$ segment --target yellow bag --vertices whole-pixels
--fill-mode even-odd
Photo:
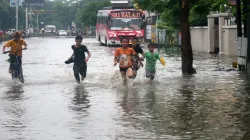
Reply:
[[[160,61],[163,66],[167,65],[165,63],[165,61],[161,56]]]

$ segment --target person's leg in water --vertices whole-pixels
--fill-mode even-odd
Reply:
[[[153,81],[154,79],[154,75],[151,75],[151,76],[150,80]]]
[[[9,63],[10,61],[9,69],[9,73],[12,74],[12,68],[11,68],[15,62],[16,60],[16,56],[11,54],[9,56]]]
[[[78,84],[79,82],[80,84],[80,77],[79,72],[80,74],[79,70],[80,72],[80,68],[78,64],[74,63],[73,69],[74,73],[74,76]]]
[[[10,73],[8,74],[12,74],[12,69],[11,68],[13,64],[11,63],[10,63],[8,72]]]
[[[121,68],[120,66],[120,71],[122,78],[124,86],[127,82],[127,79],[126,74],[127,68]]]
[[[155,70],[147,70],[146,68],[146,76],[148,79],[149,77],[151,81],[153,81],[155,76]]]
[[[134,66],[132,67],[133,73],[133,78],[134,80],[137,76],[137,72],[139,68],[137,67],[139,66]]]
[[[151,72],[151,76],[150,80],[153,81],[155,77],[155,72],[157,71],[153,70]]]
[[[137,75],[138,65],[138,59],[134,57],[133,58],[133,63],[132,67],[133,73],[133,79],[135,79]]]
[[[121,75],[123,80],[123,84],[126,84],[127,82],[127,77],[131,79],[132,78],[134,77],[134,73],[131,67],[127,68],[120,68]]]
[[[122,71],[120,72],[123,80],[123,81],[124,86],[127,82],[126,72],[124,71]]]
[[[134,78],[134,72],[132,68],[130,67],[129,67],[126,72],[127,77],[131,79],[132,78]]]
[[[80,84],[80,78],[79,73],[74,73],[75,78],[78,84],[79,82]]]
[[[83,79],[86,78],[87,67],[86,63],[84,64],[83,65],[80,69],[81,79],[81,81],[85,80]]]
[[[20,66],[20,73],[22,70],[22,56],[17,56],[17,60]]]

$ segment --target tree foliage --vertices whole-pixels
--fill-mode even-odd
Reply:
[[[103,1],[95,0],[90,0],[74,1],[64,0],[66,1],[60,0],[56,0],[54,1],[45,1],[44,11],[45,10],[56,10],[56,12],[55,13],[41,14],[40,22],[41,21],[43,21],[45,25],[47,24],[51,24],[55,25],[59,28],[66,28],[70,26],[71,26],[72,22],[76,23],[78,27],[83,27],[83,25],[90,26],[94,26],[96,22],[96,19],[97,11],[101,9],[102,7],[111,5],[110,0],[101,0]]]
[[[170,26],[181,29],[180,30],[181,36],[181,44],[180,49],[181,47],[182,68],[182,72],[186,74],[189,74],[196,73],[195,69],[193,67],[193,54],[191,42],[190,29],[190,24],[203,24],[206,22],[205,18],[213,8],[220,4],[220,7],[222,3],[226,1],[227,0],[135,0],[134,2],[142,9],[152,11],[158,13],[162,14],[161,15],[162,20],[165,21],[166,26]]]
[[[5,30],[5,31],[9,29],[10,28],[15,28],[15,23],[16,19],[15,17],[16,11],[15,7],[13,7],[9,8],[9,0],[0,0],[0,28],[1,30]],[[24,29],[25,25],[25,10],[24,12],[25,8],[22,6],[20,6],[19,9],[19,27],[20,29]]]
[[[92,1],[88,0],[90,1],[84,1],[81,3],[81,7],[78,11],[77,16],[77,21],[81,24],[87,26],[95,26],[97,17],[97,13],[102,7],[111,6],[110,0],[90,0]]]
[[[0,12],[7,12],[8,10],[9,4],[7,0],[0,0]]]
[[[181,29],[180,30],[181,36],[181,42],[180,49],[181,47],[182,68],[182,72],[186,74],[189,74],[196,73],[195,69],[193,67],[193,54],[191,42],[190,29],[190,24],[193,25],[205,25],[207,20],[206,21],[206,17],[210,12],[211,11],[216,11],[214,10],[221,11],[225,11],[225,9],[221,9],[221,7],[224,8],[226,3],[227,3],[227,0],[135,0],[134,2],[142,9],[152,11],[161,14],[161,18],[167,27],[170,26]]]
[[[180,10],[179,6],[180,2],[179,0],[134,0],[135,3],[142,9],[147,10],[161,14],[160,19],[164,22],[165,26],[171,26],[175,28],[179,28],[180,26],[180,18],[179,20],[180,14]],[[190,0],[190,12],[189,16],[190,26],[203,26],[207,25],[207,16],[210,12],[211,11],[218,11],[223,12],[227,10],[233,11],[231,6],[226,6],[224,5],[228,4],[228,0]]]
[[[46,10],[44,11],[51,10],[55,10],[55,12],[50,12],[40,13],[39,16],[39,21],[44,23],[44,25],[56,25],[57,28],[61,29],[65,29],[71,26],[72,21],[76,20],[75,19],[76,11],[76,4],[71,4],[70,1],[65,2],[60,0],[55,0],[57,1],[45,1],[45,5],[42,9],[41,7],[40,10]],[[34,15],[33,22],[35,22],[35,21],[36,17]]]

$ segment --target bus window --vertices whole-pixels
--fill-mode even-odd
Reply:
[[[101,22],[99,23],[103,24],[104,23],[104,19],[105,18],[101,17]]]
[[[108,25],[108,17],[105,17],[105,24]]]

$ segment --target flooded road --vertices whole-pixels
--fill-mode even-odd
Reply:
[[[88,68],[87,77],[83,83],[77,84],[74,78],[72,64],[68,65],[63,63],[72,53],[71,45],[74,43],[74,38],[32,38],[27,40],[29,50],[23,51],[23,65],[25,80],[24,84],[11,80],[11,76],[8,73],[8,63],[4,60],[8,59],[8,55],[0,55],[0,65],[1,69],[0,76],[0,133],[1,135],[0,140],[97,140],[111,140],[142,139],[187,140],[250,140],[250,89],[248,77],[235,71],[216,71],[221,68],[231,68],[231,58],[218,56],[214,56],[209,54],[195,54],[194,66],[198,73],[192,76],[183,76],[181,73],[181,60],[179,55],[175,54],[160,52],[167,62],[164,68],[158,61],[156,79],[151,83],[145,76],[144,68],[139,70],[137,79],[133,81],[129,81],[128,86],[124,87],[121,80],[118,67],[113,67],[113,53],[116,48],[111,48],[99,46],[95,39],[84,39],[83,43],[88,47],[92,55],[88,63]]]

